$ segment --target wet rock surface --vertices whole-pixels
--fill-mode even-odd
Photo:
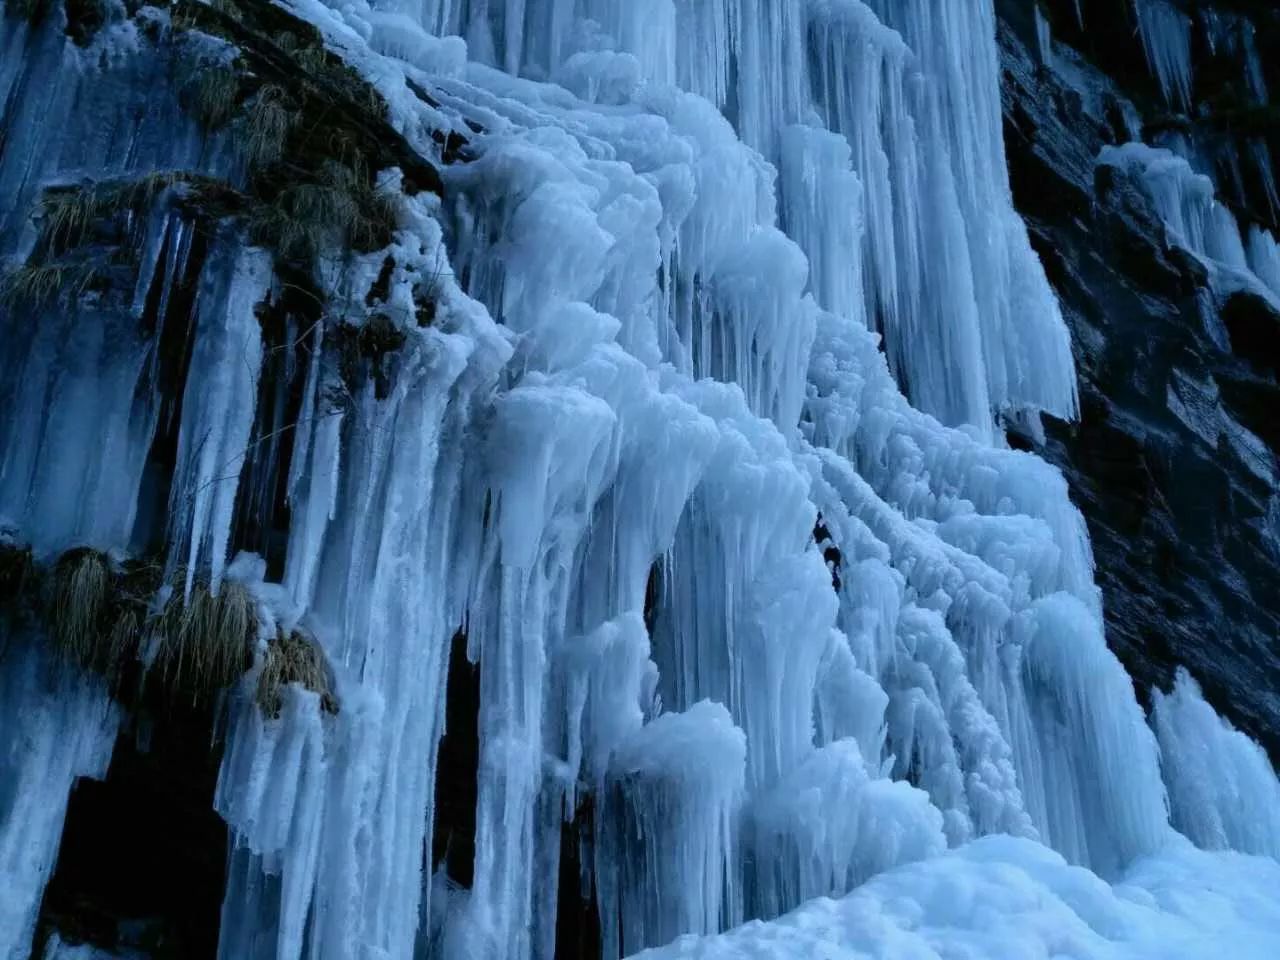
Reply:
[[[1198,675],[1217,710],[1265,744],[1274,758],[1280,750],[1280,517],[1273,479],[1280,436],[1280,313],[1262,297],[1248,293],[1214,294],[1205,265],[1172,243],[1144,196],[1111,168],[1094,168],[1101,146],[1128,140],[1136,112],[1145,138],[1167,112],[1149,75],[1125,5],[1083,4],[1087,32],[1079,31],[1070,1],[1044,8],[1067,44],[1080,43],[1081,57],[1058,45],[1047,65],[1038,51],[1033,5],[1010,0],[999,3],[1006,144],[1014,194],[1071,328],[1080,382],[1082,414],[1079,424],[1048,423],[1042,454],[1062,468],[1090,529],[1110,644],[1129,670],[1144,701],[1153,685],[1168,687],[1177,663]],[[1196,50],[1200,67],[1190,125],[1212,128],[1223,85]],[[1237,197],[1223,195],[1242,223],[1273,227],[1274,214],[1255,183],[1246,182]],[[1280,31],[1280,15],[1267,4],[1225,3],[1216,6],[1254,15],[1262,51]],[[1233,132],[1215,131],[1219,149],[1230,150]]]

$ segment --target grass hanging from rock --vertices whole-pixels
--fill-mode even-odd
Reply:
[[[323,652],[314,638],[297,630],[286,633],[281,630],[268,646],[264,663],[259,677],[256,694],[257,703],[267,717],[277,718],[283,709],[283,688],[293,682],[318,694],[321,709],[332,714],[338,714],[338,702],[333,692],[329,668]]]
[[[257,601],[243,583],[225,582],[215,596],[206,578],[196,579],[189,598],[182,597],[186,571],[177,570],[166,583],[160,563],[152,561],[115,562],[103,552],[82,546],[67,551],[42,576],[27,547],[7,542],[0,546],[0,599],[12,610],[34,601],[30,607],[41,612],[50,644],[62,660],[105,677],[116,695],[136,693],[125,688],[139,681],[152,700],[170,704],[207,702],[240,679],[251,668],[259,630]],[[168,596],[157,611],[156,597]]]
[[[197,702],[210,698],[237,681],[250,667],[258,629],[257,604],[248,588],[236,582],[224,582],[215,596],[206,580],[196,580],[189,598],[183,599],[181,585],[186,578],[181,572],[172,579],[170,597],[151,628],[158,649],[149,675],[150,683],[157,677],[168,699],[185,697]]]
[[[154,559],[117,562],[101,551],[81,546],[62,553],[46,571],[36,565],[29,546],[8,538],[0,539],[0,600],[6,612],[25,610],[41,615],[50,644],[63,661],[104,677],[117,698],[131,704],[139,698],[153,708],[207,705],[252,669],[260,631],[258,602],[248,587],[236,581],[223,581],[215,595],[207,578],[196,578],[189,597],[184,598],[186,571],[180,567],[165,578],[162,565]],[[315,638],[298,629],[278,632],[265,647],[254,699],[268,717],[280,716],[285,686],[295,683],[318,694],[320,709],[335,715],[339,710],[328,660]]]
[[[60,555],[52,570],[48,615],[49,634],[54,646],[63,656],[85,668],[109,673],[112,664],[103,640],[110,627],[107,621],[113,590],[113,573],[110,560],[105,554],[88,548],[77,548]]]
[[[0,277],[0,305],[10,309],[21,306],[36,308],[46,306],[64,294],[77,298],[91,286],[99,273],[93,264],[82,262],[55,262],[51,263],[30,263],[14,268]]]

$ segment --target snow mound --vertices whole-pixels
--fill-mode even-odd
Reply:
[[[770,923],[756,921],[714,938],[684,937],[665,947],[635,955],[642,960],[851,960],[874,957],[898,960],[940,958],[1116,960],[1176,960],[1218,956],[1228,944],[1234,960],[1262,960],[1280,955],[1280,902],[1274,897],[1280,866],[1274,860],[1232,853],[1208,853],[1182,843],[1136,862],[1114,887],[1032,840],[990,835],[943,856],[883,873],[841,900],[820,898]]]

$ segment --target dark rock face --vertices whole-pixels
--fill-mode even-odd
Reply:
[[[1032,4],[1002,0],[1000,8],[1006,143],[1014,194],[1071,328],[1080,380],[1082,416],[1079,425],[1049,424],[1042,454],[1062,468],[1090,528],[1110,643],[1132,674],[1144,700],[1152,685],[1167,686],[1178,663],[1189,667],[1216,708],[1278,755],[1280,740],[1280,508],[1271,481],[1280,444],[1280,314],[1262,298],[1245,292],[1216,297],[1203,264],[1171,243],[1145,197],[1121,175],[1093,163],[1102,145],[1127,141],[1121,97],[1131,99],[1144,119],[1144,139],[1150,139],[1150,117],[1166,115],[1146,65],[1125,4],[1085,4],[1087,60],[1060,49],[1064,69],[1043,66],[1037,53]],[[1272,226],[1273,213],[1257,189],[1247,182],[1234,199],[1221,189],[1242,221]],[[1280,30],[1280,14],[1257,4],[1259,49]],[[1222,92],[1208,69],[1197,74],[1196,101],[1209,102]],[[1072,2],[1050,4],[1055,27],[1076,23]],[[1190,124],[1212,125],[1213,110],[1199,106]],[[1221,3],[1223,11],[1250,5]]]

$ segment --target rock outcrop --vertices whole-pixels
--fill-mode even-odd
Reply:
[[[1202,27],[1210,16],[1252,15],[1259,50],[1280,49],[1280,13],[1267,3],[1202,3],[1193,22],[1194,107],[1178,112],[1167,106],[1146,63],[1129,4],[1083,3],[1083,31],[1072,0],[1041,7],[1052,48],[1042,52],[1034,6],[1010,0],[1000,4],[1006,144],[1015,198],[1071,327],[1082,396],[1079,424],[1049,424],[1041,453],[1062,468],[1090,529],[1110,641],[1145,697],[1152,685],[1167,687],[1179,662],[1198,675],[1215,706],[1275,752],[1280,748],[1280,646],[1280,509],[1275,486],[1275,453],[1280,447],[1280,316],[1275,301],[1253,292],[1215,290],[1205,263],[1178,245],[1141,191],[1112,168],[1095,165],[1101,147],[1138,136],[1156,143],[1176,129],[1205,157],[1254,159],[1253,144],[1265,143],[1273,155],[1280,129],[1268,107],[1251,111],[1257,125],[1241,124],[1241,63],[1227,64],[1207,49]],[[1242,226],[1276,227],[1263,173],[1256,162],[1237,162],[1241,183],[1217,188]],[[1263,58],[1264,68],[1275,72],[1276,58]]]

